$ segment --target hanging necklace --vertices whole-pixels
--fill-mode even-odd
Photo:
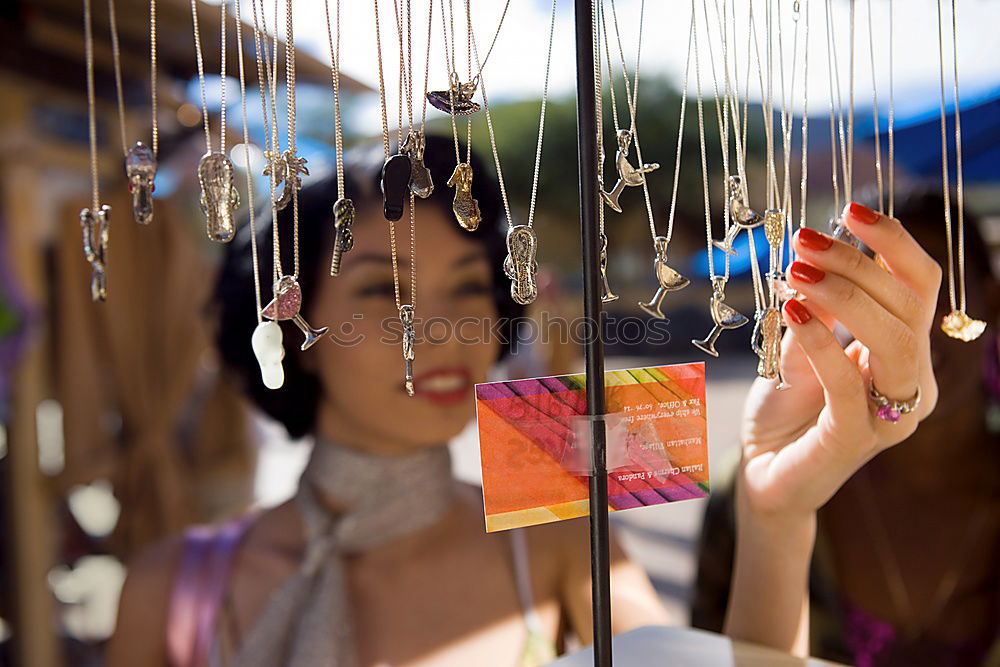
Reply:
[[[426,142],[426,113],[428,98],[429,65],[432,27],[433,21],[433,0],[429,1],[424,80],[421,110],[421,120],[419,129],[414,129],[412,113],[412,81],[408,81],[407,107],[408,111],[408,130],[407,135],[401,146],[401,152],[409,157],[411,165],[410,192],[411,207],[414,202],[413,195],[425,199],[433,193],[434,186],[430,170],[425,166],[424,157]],[[410,31],[408,27],[407,33],[408,49],[409,50]],[[412,76],[412,62],[408,66],[408,70]],[[408,21],[409,17],[410,6],[408,1],[407,6]]]
[[[299,245],[298,192],[300,186],[299,173],[309,174],[303,167],[305,160],[296,156],[295,132],[295,58],[294,35],[291,0],[285,0],[286,18],[285,57],[288,126],[287,149],[279,160],[277,156],[277,127],[274,112],[275,89],[277,61],[276,56],[269,84],[262,87],[262,95],[269,95],[272,113],[271,151],[264,153],[269,163],[263,174],[271,177],[270,198],[271,196],[274,279],[273,289],[274,297],[261,311],[262,317],[276,322],[291,320],[305,337],[299,349],[305,351],[317,343],[327,331],[327,327],[313,329],[301,314],[302,294],[299,282]],[[278,180],[277,167],[280,163],[284,169],[283,178],[284,187],[282,197],[287,193],[292,205],[293,217],[293,272],[287,275],[283,270],[281,261],[278,207],[274,184]],[[255,10],[255,41],[260,30],[257,23]],[[263,5],[261,1],[261,15],[263,18]],[[277,36],[273,41],[277,49]]]
[[[841,212],[844,205],[853,201],[853,153],[855,78],[854,58],[855,54],[855,0],[850,0],[849,11],[849,46],[848,105],[845,135],[844,111],[841,96],[835,32],[833,25],[833,12],[831,0],[826,0],[828,67],[831,71],[831,139],[833,143],[834,103],[834,82],[836,82],[836,116],[839,129],[841,173],[843,180],[844,200],[840,200],[836,178],[836,159],[833,164],[835,201],[835,215],[830,222],[833,237],[855,247],[860,247],[861,242],[843,223]]]
[[[508,252],[503,265],[505,273],[511,281],[510,293],[513,300],[520,305],[532,304],[537,296],[537,285],[535,277],[537,272],[537,239],[533,226],[536,205],[547,101],[556,12],[556,0],[552,0],[546,70],[540,108],[540,117],[528,214],[525,224],[514,225],[496,142],[485,82],[482,76],[483,69],[471,23],[470,0],[465,0],[465,8],[468,24],[472,52],[479,72],[478,81],[482,91],[484,112],[502,200],[508,224],[506,241]]]
[[[957,53],[957,25],[955,0],[951,1],[952,25],[952,55],[954,75],[953,86],[954,95],[957,215],[957,280],[955,267],[956,261],[953,249],[956,243],[952,225],[948,158],[947,129],[945,101],[944,37],[942,0],[938,0],[937,6],[938,14],[941,103],[942,175],[943,183],[944,211],[948,253],[948,281],[951,312],[942,319],[941,328],[948,336],[966,342],[977,339],[985,330],[987,322],[969,317],[966,312],[964,221],[964,186]]]
[[[141,224],[150,224],[153,214],[152,191],[156,168],[155,150],[152,150],[141,141],[136,141],[132,147],[127,147],[124,96],[121,71],[120,48],[117,25],[115,0],[108,0],[108,8],[117,99],[120,136],[128,183],[128,188],[132,196],[132,210],[134,219]],[[151,0],[150,9],[150,28],[151,72],[155,72],[156,51],[155,38],[156,29],[155,16],[155,0]],[[155,75],[151,73],[152,96],[155,101]],[[155,127],[155,102],[154,103],[154,129]]]
[[[93,42],[91,0],[84,0],[85,53],[87,84],[91,183],[91,207],[81,209],[79,216],[83,234],[83,247],[86,260],[90,263],[92,272],[91,281],[91,297],[93,301],[105,301],[107,297],[106,256],[109,238],[110,206],[100,204],[97,145]]]
[[[355,244],[351,228],[355,218],[355,208],[352,200],[345,196],[345,189],[343,141],[340,94],[340,0],[336,0],[335,8],[336,14],[336,40],[333,35],[330,18],[329,0],[324,0],[327,30],[331,59],[331,75],[334,94],[335,138],[335,151],[338,198],[333,207],[335,233],[331,261],[330,276],[339,276],[343,253],[350,251]]]
[[[239,196],[234,181],[234,168],[226,153],[226,40],[225,2],[222,3],[221,52],[221,69],[220,73],[221,95],[220,122],[220,148],[218,152],[212,150],[202,49],[198,23],[197,0],[191,0],[191,8],[195,47],[199,79],[206,150],[198,165],[198,177],[201,189],[200,204],[207,221],[207,233],[210,240],[222,243],[231,241],[236,232],[234,214],[239,205]]]
[[[729,277],[729,253],[725,253],[725,266],[724,275],[716,276],[714,268],[713,248],[716,247],[712,237],[710,199],[702,90],[701,83],[696,4],[693,0],[691,6],[696,85],[703,188],[709,273],[713,291],[710,301],[710,311],[714,327],[705,339],[692,339],[691,343],[711,356],[719,357],[715,344],[722,331],[741,327],[750,320],[725,303],[725,287]],[[727,210],[727,240],[729,240],[728,227],[731,218],[734,225],[744,211],[732,204],[742,205],[742,180],[738,177],[728,177],[727,184],[729,188]],[[724,171],[728,173],[729,140],[727,111],[729,102],[727,90],[726,100],[722,102],[716,94],[716,109],[722,125],[721,137],[723,148]]]
[[[604,183],[604,161],[605,155],[603,146],[604,142],[603,119],[603,83],[601,49],[602,42],[601,37],[604,33],[602,28],[603,8],[600,3],[592,2],[591,6],[594,29],[593,46],[595,82],[595,98],[598,102],[595,106],[595,114],[597,130],[598,160],[598,183]],[[598,220],[600,244],[599,267],[601,278],[601,303],[610,303],[620,298],[612,290],[610,286],[607,273],[608,265],[608,240],[605,230],[605,215],[604,206],[598,205]]]

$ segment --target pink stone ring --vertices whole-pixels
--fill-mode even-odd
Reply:
[[[918,386],[913,397],[908,400],[902,401],[891,399],[882,394],[877,390],[872,382],[869,389],[869,398],[876,407],[876,416],[881,420],[893,423],[898,422],[903,415],[908,414],[914,411],[920,403],[921,395],[920,387]]]

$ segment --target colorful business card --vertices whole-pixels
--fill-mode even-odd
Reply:
[[[605,372],[606,416],[596,418],[587,415],[584,374],[476,384],[476,399],[487,532],[491,532],[588,515],[589,511],[590,434],[595,424],[603,424],[606,431],[609,510],[614,511],[708,496],[709,477],[704,363],[691,363]]]

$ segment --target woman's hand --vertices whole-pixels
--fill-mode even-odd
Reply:
[[[774,381],[757,379],[747,402],[742,427],[743,467],[741,476],[742,500],[750,511],[764,515],[809,515],[823,505],[858,468],[879,452],[906,439],[937,402],[937,387],[931,366],[930,336],[941,278],[941,267],[920,247],[900,223],[858,204],[849,204],[842,217],[849,230],[880,256],[877,262],[850,245],[809,229],[799,230],[793,242],[800,259],[788,268],[788,283],[801,295],[783,307],[788,330],[782,345],[783,376],[790,388],[776,391]],[[871,382],[887,398],[906,402],[920,392],[919,407],[894,423],[878,418],[868,395]],[[856,339],[844,350],[831,331],[837,321]]]

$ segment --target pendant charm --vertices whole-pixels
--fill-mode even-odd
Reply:
[[[619,299],[619,296],[613,293],[610,287],[607,276],[608,254],[607,248],[608,244],[608,240],[606,234],[601,234],[600,265],[600,272],[602,281],[601,288],[601,301],[605,304]]]
[[[251,341],[252,348],[259,364],[263,384],[270,389],[278,389],[283,385],[284,375],[281,363],[284,357],[283,336],[280,326],[274,321],[266,320],[258,324],[254,331]]]
[[[976,339],[984,332],[987,325],[985,321],[975,319],[970,317],[963,310],[954,310],[942,319],[941,327],[942,331],[950,337],[965,342],[970,342]]]
[[[467,163],[458,163],[446,185],[455,188],[453,203],[453,212],[460,226],[467,231],[476,231],[481,220],[481,216],[477,200],[472,197],[471,190],[473,175],[471,165]]]
[[[662,309],[662,302],[668,292],[677,291],[689,285],[690,281],[667,265],[667,250],[668,242],[665,236],[657,236],[654,240],[654,245],[656,256],[653,263],[655,276],[658,283],[657,289],[650,302],[639,302],[640,308],[654,318],[665,319]]]
[[[83,247],[86,260],[90,263],[92,271],[91,284],[91,295],[92,301],[105,301],[107,296],[106,261],[106,255],[109,237],[110,206],[104,204],[99,210],[95,212],[88,208],[82,209],[79,216],[83,235]]]
[[[207,233],[210,240],[227,244],[235,235],[235,226],[234,213],[239,204],[239,195],[234,183],[234,169],[230,160],[223,153],[211,152],[204,155],[199,162],[198,175],[201,191],[200,202],[201,208],[207,219]]]
[[[274,285],[275,298],[262,309],[262,315],[268,319],[276,322],[291,320],[300,330],[305,335],[305,339],[300,348],[303,352],[308,349],[321,339],[328,330],[328,328],[313,329],[300,313],[302,301],[301,287],[294,276],[282,276]]]
[[[508,254],[504,262],[503,267],[506,274],[511,281],[510,293],[513,300],[520,305],[527,305],[533,303],[537,296],[537,287],[535,279],[537,271],[536,253],[537,249],[537,241],[533,228],[526,225],[516,225],[508,229],[506,240]]]
[[[843,222],[842,218],[834,218],[829,221],[829,225],[831,230],[831,236],[835,239],[848,244],[855,248],[859,248],[862,244],[861,240],[851,232]]]
[[[426,97],[429,103],[439,110],[449,114],[462,116],[472,114],[480,110],[480,105],[472,100],[478,84],[475,80],[464,84],[459,82],[457,75],[453,74],[449,90],[427,92]]]
[[[305,166],[307,160],[294,154],[289,148],[280,155],[267,151],[263,152],[267,163],[261,175],[273,177],[275,188],[280,185],[282,191],[274,203],[277,210],[283,210],[292,201],[295,191],[301,190],[301,174],[309,175],[309,171]]]
[[[330,275],[339,276],[343,253],[348,252],[354,247],[354,241],[351,228],[355,218],[355,208],[351,199],[341,198],[335,202],[333,209],[335,225],[335,236],[333,246]]]
[[[414,324],[414,310],[412,305],[405,304],[399,308],[399,317],[403,327],[402,350],[405,363],[405,374],[404,385],[408,396],[414,396],[413,369],[415,335]]]
[[[413,194],[423,199],[427,198],[432,194],[434,187],[430,170],[424,165],[424,157],[426,142],[423,132],[418,130],[411,130],[402,144],[401,152],[409,157],[411,164],[411,175],[409,187]]]
[[[135,221],[140,224],[149,224],[153,218],[153,203],[152,194],[154,190],[154,181],[157,165],[156,159],[149,147],[138,140],[128,151],[125,159],[126,173],[128,181],[128,189],[132,196],[132,211]]]
[[[715,348],[715,344],[722,331],[741,327],[750,320],[723,302],[725,298],[724,289],[725,283],[721,278],[715,278],[713,286],[713,293],[710,304],[710,310],[714,325],[713,329],[705,339],[690,341],[698,348],[714,357],[720,356]]]
[[[737,174],[728,178],[728,192],[730,223],[727,229],[725,237],[722,241],[713,241],[713,245],[731,256],[737,254],[733,248],[733,243],[741,230],[751,230],[765,223],[765,218],[747,205],[743,196],[741,179]]]
[[[410,185],[411,173],[411,160],[406,154],[395,154],[384,163],[381,174],[381,189],[383,197],[383,211],[385,219],[389,221],[398,221],[402,216]]]
[[[622,210],[618,200],[625,187],[642,185],[645,181],[644,175],[659,168],[659,163],[642,164],[639,168],[635,168],[628,162],[629,148],[632,138],[631,130],[625,129],[620,129],[617,135],[618,149],[616,153],[616,166],[619,177],[613,189],[609,192],[601,190],[603,201],[613,210],[621,214]]]
[[[775,307],[770,307],[756,314],[754,330],[751,341],[753,351],[758,355],[759,359],[757,371],[759,376],[766,379],[780,378],[780,350],[782,334],[782,317],[779,309]]]

